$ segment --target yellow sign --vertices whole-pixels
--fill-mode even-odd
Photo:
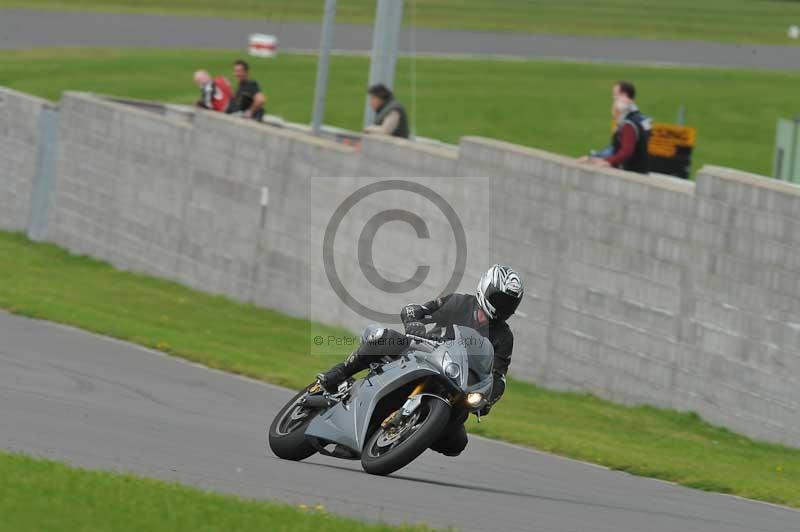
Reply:
[[[663,157],[674,157],[678,147],[686,147],[690,148],[694,147],[696,140],[696,128],[672,124],[654,123],[651,132],[648,147],[648,154]]]

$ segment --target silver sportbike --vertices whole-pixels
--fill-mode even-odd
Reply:
[[[466,419],[469,413],[479,414],[491,395],[493,352],[491,343],[472,329],[460,326],[449,327],[438,335],[414,336],[379,326],[369,326],[361,338],[371,356],[374,352],[376,360],[363,378],[344,381],[335,393],[328,393],[316,382],[303,389],[280,410],[269,428],[269,447],[276,456],[289,460],[302,460],[318,453],[339,458],[360,460],[364,471],[371,474],[387,475],[409,464],[439,439],[452,419]]]

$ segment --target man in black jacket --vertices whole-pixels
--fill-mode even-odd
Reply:
[[[234,75],[238,81],[238,86],[227,110],[228,114],[239,113],[242,117],[260,121],[264,114],[264,108],[266,101],[266,97],[262,91],[257,81],[249,77],[249,64],[241,59],[234,62]]]
[[[494,379],[490,400],[482,415],[488,414],[491,408],[502,396],[505,390],[505,376],[509,368],[514,342],[513,335],[506,321],[516,310],[522,299],[524,290],[520,275],[509,267],[496,264],[483,274],[474,295],[462,294],[450,294],[421,305],[407,305],[400,314],[407,334],[420,336],[426,334],[426,324],[434,324],[438,327],[457,325],[469,327],[490,340],[494,349],[493,375]],[[329,392],[335,391],[341,382],[369,366],[371,354],[363,353],[359,348],[344,361],[318,376],[318,381]],[[468,441],[463,419],[453,419],[441,439],[430,448],[449,456],[457,456],[466,446]]]

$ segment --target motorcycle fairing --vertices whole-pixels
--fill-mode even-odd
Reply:
[[[411,382],[427,376],[436,376],[441,374],[434,354],[423,357],[404,357],[383,365],[379,373],[373,372],[363,379],[356,381],[351,392],[352,399],[346,403],[339,403],[314,418],[306,429],[306,435],[342,445],[360,454],[367,437],[367,431],[375,408],[380,400],[399,388]]]

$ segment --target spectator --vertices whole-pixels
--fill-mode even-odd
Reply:
[[[612,87],[613,108],[616,118],[617,127],[612,138],[612,153],[603,153],[601,157],[583,157],[579,160],[602,166],[610,166],[640,173],[648,173],[649,169],[648,154],[647,150],[651,127],[651,120],[640,112],[635,102],[635,87],[631,82],[619,81]]]
[[[374,125],[369,126],[364,129],[366,133],[386,135],[405,138],[409,138],[409,129],[407,117],[405,109],[394,97],[392,91],[382,84],[372,85],[368,90],[369,98],[369,104],[375,113]]]
[[[613,85],[612,90],[612,101],[616,102],[621,100],[628,103],[635,102],[635,95],[636,91],[633,82],[625,81],[620,80]]]
[[[263,117],[266,98],[262,92],[257,81],[249,78],[249,67],[248,63],[242,60],[237,60],[234,64],[234,75],[238,81],[238,86],[235,94],[228,108],[228,113],[239,113],[244,117],[260,121]]]
[[[194,103],[198,107],[221,112],[225,112],[229,105],[232,94],[230,83],[222,75],[213,80],[207,70],[199,70],[194,73],[194,81],[201,92],[201,98]]]

